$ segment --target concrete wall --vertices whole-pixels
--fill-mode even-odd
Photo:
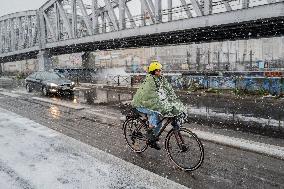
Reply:
[[[8,73],[20,72],[27,73],[32,72],[38,70],[38,61],[36,59],[32,59],[32,60],[19,61],[13,62],[7,62],[9,63],[2,64],[2,68],[3,72],[10,72]]]

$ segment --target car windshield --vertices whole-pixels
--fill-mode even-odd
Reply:
[[[64,78],[64,76],[58,73],[48,72],[46,72],[42,74],[43,78],[49,80],[54,80],[62,78]]]

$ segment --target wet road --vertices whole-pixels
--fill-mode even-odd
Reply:
[[[150,148],[142,154],[135,154],[128,149],[124,140],[120,122],[116,119],[111,119],[97,115],[102,114],[111,117],[113,113],[120,113],[114,106],[117,100],[128,100],[132,98],[131,94],[122,94],[118,96],[116,92],[110,92],[106,95],[98,92],[95,97],[90,92],[89,96],[85,93],[81,91],[76,93],[75,99],[63,99],[56,97],[47,98],[64,104],[73,103],[82,103],[87,107],[83,109],[69,108],[48,103],[34,99],[33,96],[47,99],[36,93],[28,94],[23,92],[15,93],[15,95],[4,95],[0,93],[0,106],[3,108],[33,120],[57,131],[112,154],[120,158],[167,178],[192,188],[284,188],[284,161],[258,154],[207,142],[204,141],[205,153],[205,161],[201,168],[192,173],[186,173],[176,169],[167,157],[164,150],[156,151]],[[104,97],[107,101],[102,100]]]

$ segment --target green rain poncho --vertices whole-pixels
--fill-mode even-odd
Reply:
[[[163,77],[158,78],[158,77],[150,75],[147,75],[145,80],[144,81],[140,86],[133,98],[132,105],[137,108],[140,107],[146,108],[153,111],[157,112],[163,116],[174,116],[178,115],[183,112],[187,113],[186,112],[186,108],[178,98],[175,93],[170,83]]]

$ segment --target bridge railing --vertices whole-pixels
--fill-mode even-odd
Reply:
[[[7,15],[0,17],[0,54],[2,53],[6,53],[16,51],[18,51],[38,46],[38,38],[37,15],[37,11],[33,10],[31,11],[25,11]]]

